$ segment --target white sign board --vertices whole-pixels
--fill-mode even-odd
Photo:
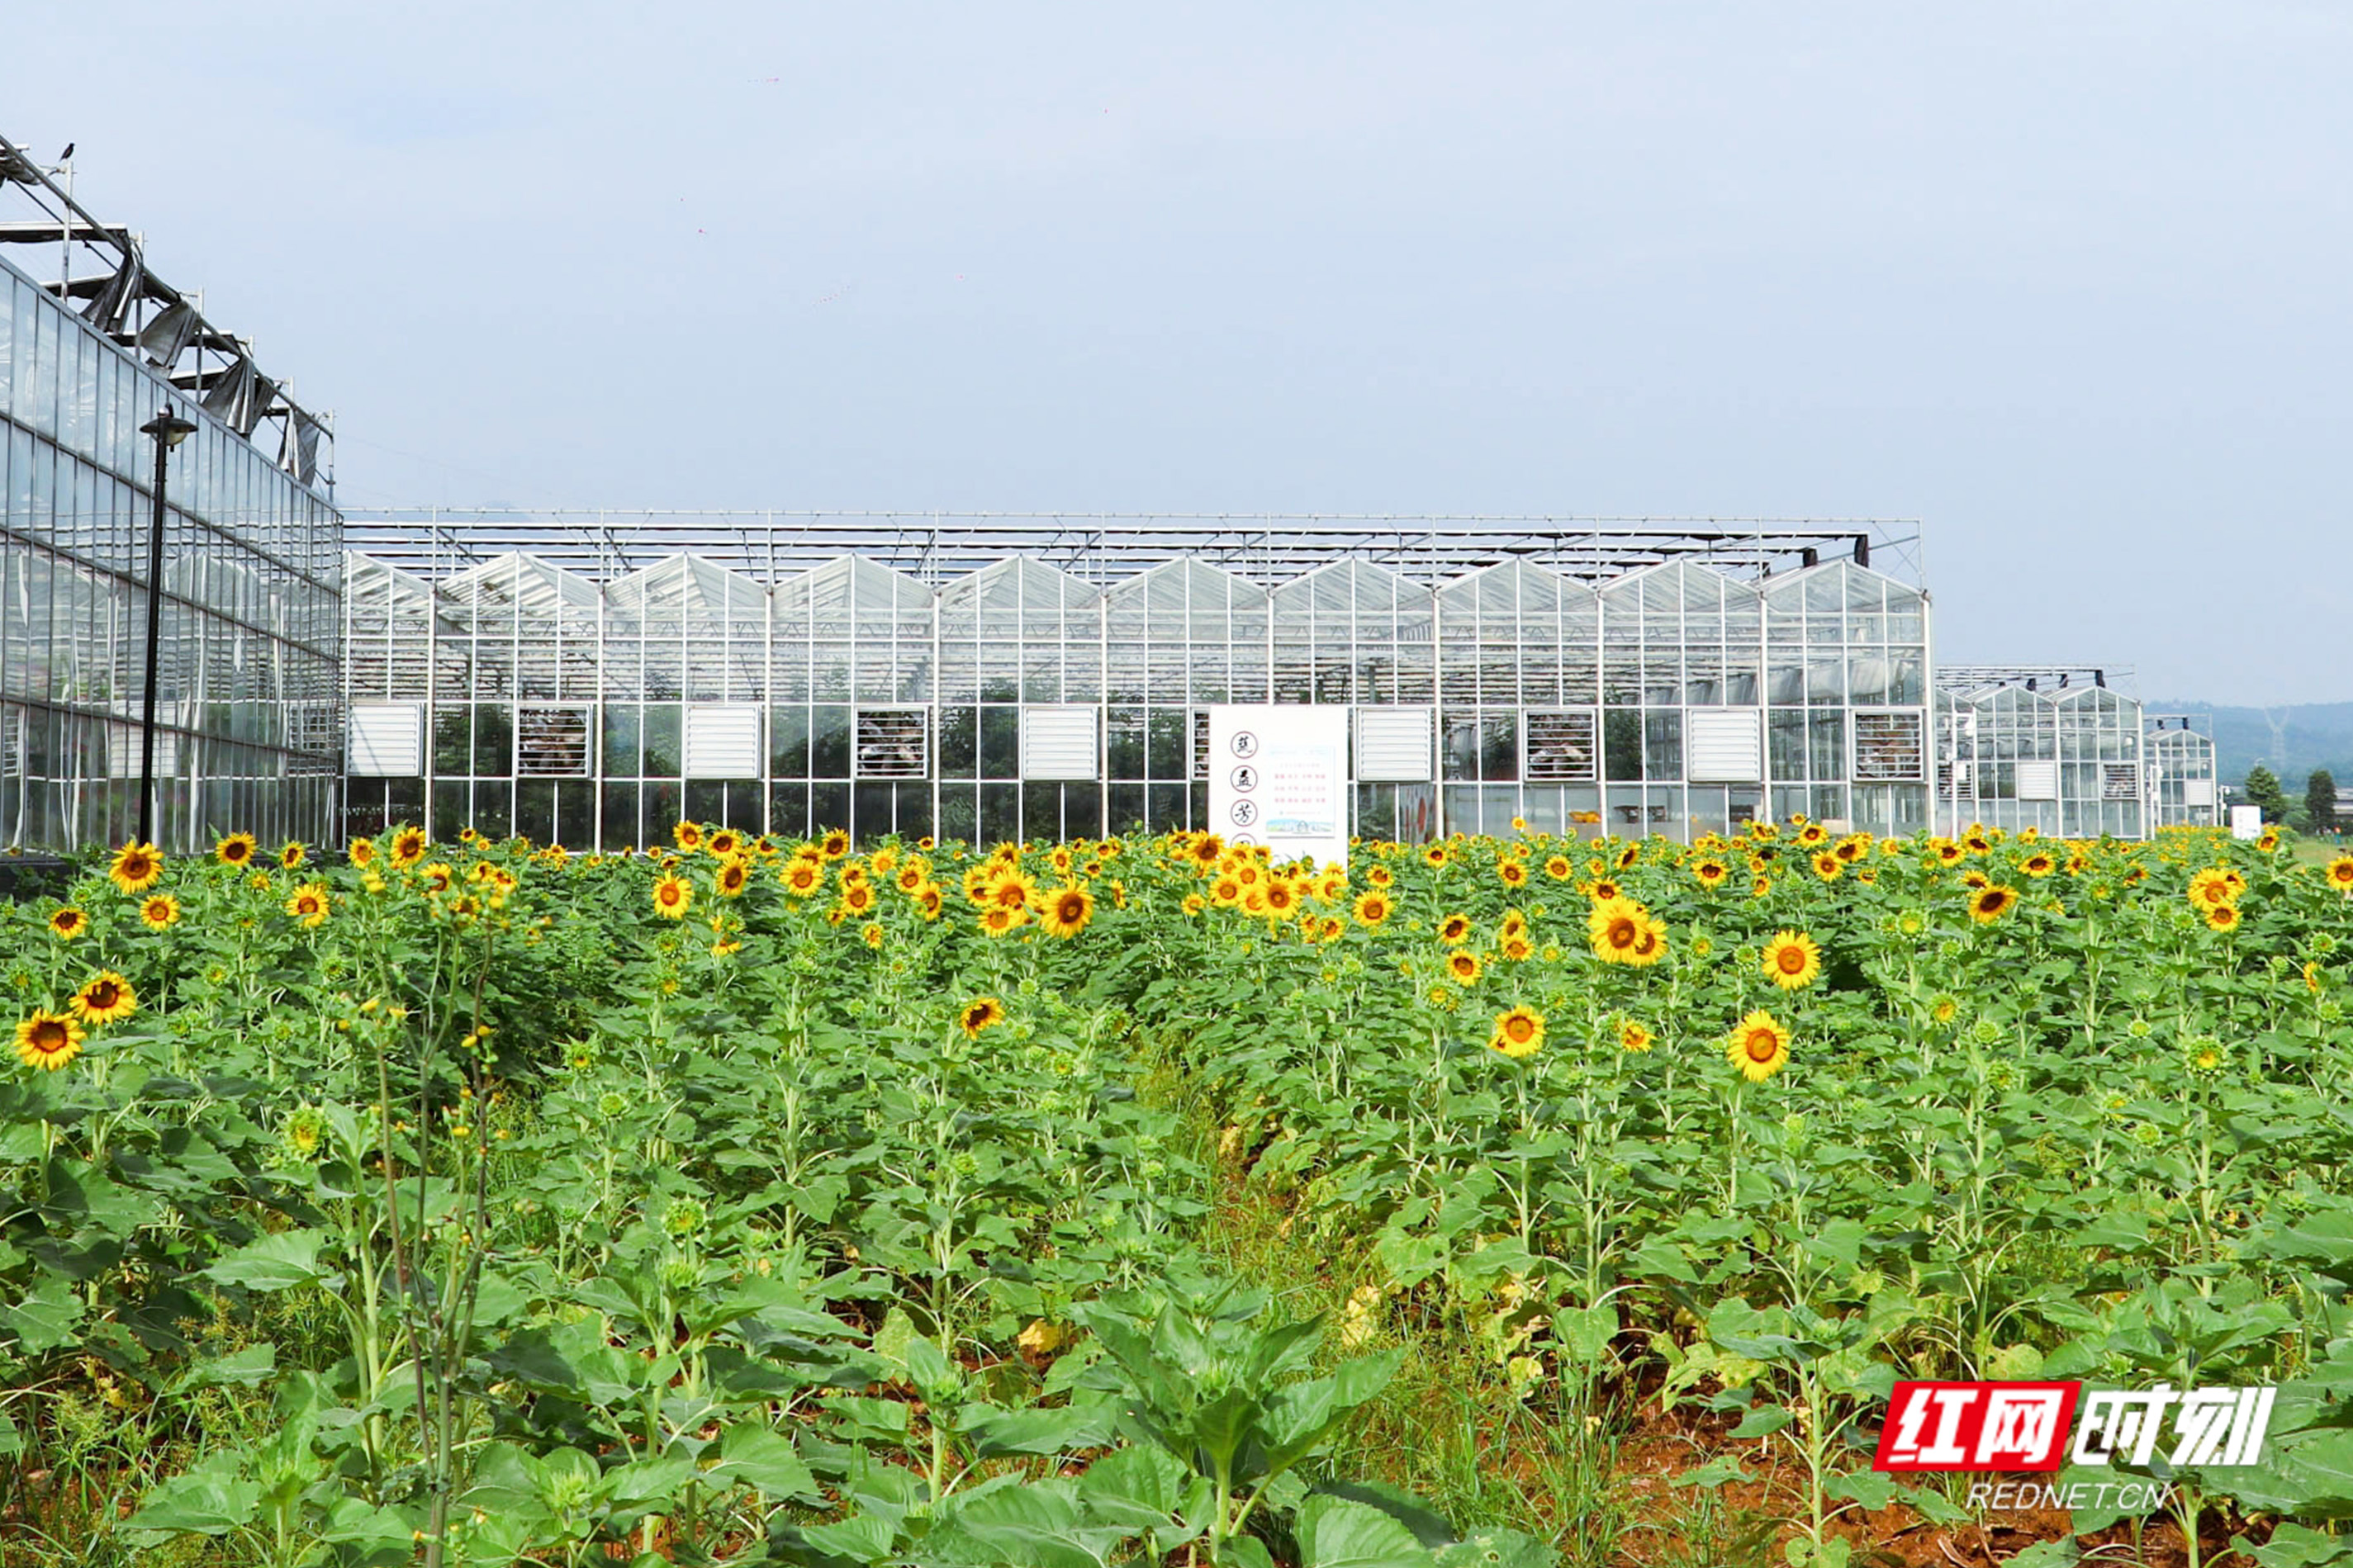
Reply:
[[[1266,845],[1276,863],[1312,856],[1319,867],[1345,864],[1348,834],[1347,707],[1335,705],[1212,706],[1208,710],[1209,828],[1232,843]]]
[[[2230,826],[2233,839],[2251,840],[2260,838],[2263,830],[2262,807],[2253,805],[2232,805],[2230,808]]]

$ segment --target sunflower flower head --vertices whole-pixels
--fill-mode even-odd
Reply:
[[[165,858],[153,843],[126,842],[116,850],[109,869],[109,878],[125,894],[143,893],[162,878]]]
[[[1788,1061],[1791,1033],[1767,1012],[1757,1009],[1745,1016],[1734,1027],[1725,1042],[1726,1057],[1750,1082],[1762,1082],[1778,1073]]]
[[[1820,975],[1821,965],[1820,948],[1810,933],[1781,931],[1769,940],[1761,951],[1760,963],[1767,978],[1778,988],[1794,991],[1810,984]]]
[[[1512,1059],[1525,1059],[1541,1050],[1545,1036],[1545,1020],[1542,1014],[1525,1005],[1518,1005],[1495,1016],[1488,1044],[1491,1048]]]
[[[90,978],[69,999],[69,1010],[85,1025],[94,1029],[132,1016],[139,1005],[133,988],[122,975],[111,971],[102,971]]]
[[[21,1062],[37,1070],[55,1071],[69,1066],[81,1049],[83,1035],[80,1026],[70,1016],[37,1009],[17,1023],[16,1033],[16,1051]]]

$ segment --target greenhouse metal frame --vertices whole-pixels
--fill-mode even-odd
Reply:
[[[2216,826],[2223,820],[2216,743],[2211,732],[2211,718],[2203,715],[2152,714],[2147,717],[2146,750],[2152,829]]]
[[[1333,703],[1351,708],[1354,828],[1362,835],[1418,839],[1461,829],[1694,834],[1794,811],[1891,833],[1927,825],[1928,595],[1885,568],[1919,559],[1915,524],[1544,519],[867,517],[853,533],[833,518],[701,513],[620,531],[573,517],[500,515],[495,527],[375,513],[351,520],[355,541],[403,542],[390,559],[355,551],[346,571],[349,831],[364,835],[399,820],[610,849],[662,840],[681,817],[790,837],[841,826],[860,836],[1004,840],[1206,826],[1205,711],[1220,703]]]
[[[1941,830],[1957,834],[1971,824],[2070,837],[2144,837],[2148,825],[2142,705],[2126,689],[2133,673],[2121,666],[2063,665],[1955,665],[1939,667],[1936,706],[1937,820]]]
[[[327,841],[341,826],[340,521],[321,476],[332,453],[328,427],[255,363],[248,344],[209,323],[193,299],[161,280],[128,227],[99,222],[17,147],[0,142],[0,846],[58,851],[124,841],[139,825],[155,449],[141,426],[169,407],[195,426],[169,459],[155,699],[154,834],[167,851],[209,847],[215,835],[242,828],[273,840]]]

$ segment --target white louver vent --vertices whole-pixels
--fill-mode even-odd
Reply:
[[[1210,716],[1206,709],[1193,710],[1191,738],[1192,750],[1190,777],[1195,780],[1207,780],[1210,774],[1208,770]]]
[[[2049,760],[2020,761],[2016,765],[2016,798],[2021,800],[2055,801],[2059,798],[2058,763]]]
[[[1899,711],[1884,712],[1859,711],[1854,716],[1854,779],[1858,782],[1919,782],[1925,775],[1925,717],[1917,712]]]
[[[1524,778],[1528,783],[1588,783],[1598,779],[1598,716],[1590,710],[1532,710],[1525,714]]]
[[[1414,783],[1428,782],[1433,777],[1432,757],[1433,711],[1428,707],[1359,706],[1356,711],[1356,776],[1359,781]]]
[[[1019,742],[1022,778],[1044,781],[1092,781],[1100,777],[1099,735],[1100,710],[1092,705],[1027,705],[1021,710]]]
[[[2137,763],[2105,763],[2102,775],[2102,797],[2104,801],[2117,802],[2137,801],[2140,795],[2139,767]]]
[[[348,712],[348,773],[356,777],[411,778],[423,776],[424,711],[421,705],[354,703]]]
[[[684,773],[687,778],[709,780],[755,779],[761,776],[761,708],[755,704],[717,703],[691,703],[685,706]]]
[[[1694,708],[1686,710],[1687,779],[1694,783],[1758,783],[1764,778],[1761,710],[1744,708]]]
[[[927,752],[930,716],[923,708],[861,710],[856,716],[855,777],[881,779],[921,779],[928,776]]]
[[[519,777],[579,778],[590,776],[590,711],[579,707],[521,707],[516,715],[516,771]]]

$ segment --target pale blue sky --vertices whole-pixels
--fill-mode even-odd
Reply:
[[[79,195],[101,216],[144,230],[155,265],[338,421],[341,494],[349,502],[876,508],[1905,515],[1926,520],[1943,658],[2133,663],[2145,694],[2246,701],[2346,698],[2344,451],[2353,229],[2353,9],[2320,4],[1185,5],[139,5],[87,0],[14,19],[0,61],[0,131],[46,154],[77,141]]]

